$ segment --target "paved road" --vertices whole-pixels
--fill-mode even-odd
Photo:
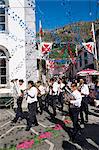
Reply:
[[[9,109],[0,109],[0,149],[11,149],[10,147],[19,143],[28,140],[33,139],[37,136],[36,135],[38,136],[44,132],[49,129],[53,129],[56,124],[58,124],[62,126],[62,130],[57,131],[57,135],[56,132],[49,138],[38,144],[36,144],[33,146],[33,150],[76,150],[80,149],[85,150],[99,150],[99,111],[97,108],[90,106],[89,115],[89,120],[88,124],[86,124],[84,129],[83,130],[82,135],[80,135],[77,138],[75,143],[70,142],[69,139],[70,132],[69,132],[72,127],[72,122],[64,124],[63,121],[64,120],[70,120],[68,115],[67,114],[68,110],[66,105],[64,109],[65,110],[63,115],[60,111],[57,111],[57,115],[55,119],[51,118],[49,113],[48,113],[44,111],[43,115],[38,115],[37,117],[39,122],[39,126],[35,127],[31,127],[33,128],[28,132],[25,131],[26,123],[26,121],[24,120],[20,121],[17,123],[13,125],[11,123],[12,118],[14,117],[14,113],[13,110]]]

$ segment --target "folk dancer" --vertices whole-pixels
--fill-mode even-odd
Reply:
[[[28,85],[27,96],[28,109],[28,113],[27,124],[26,131],[29,131],[32,126],[38,126],[37,118],[36,118],[37,104],[37,100],[38,102],[37,97],[38,91],[36,87],[35,86],[33,81],[28,81]]]
[[[56,115],[56,104],[58,95],[58,91],[59,85],[56,80],[52,78],[51,80],[51,84],[49,88],[49,94],[52,106],[53,112],[53,117],[57,116]]]
[[[40,114],[44,113],[43,112],[43,101],[45,97],[46,91],[45,87],[41,84],[41,81],[39,81],[37,82],[38,90],[38,98],[40,110]]]
[[[70,116],[73,123],[73,130],[71,140],[74,141],[77,134],[80,129],[80,126],[78,122],[78,118],[80,111],[81,104],[82,98],[81,94],[77,89],[77,84],[76,83],[72,83],[71,86],[71,90],[73,91],[72,94],[73,95],[70,100],[69,109]]]
[[[23,119],[22,104],[22,103],[24,95],[24,91],[25,87],[24,86],[24,82],[22,78],[20,81],[19,79],[18,92],[17,104],[17,108],[15,117],[12,121],[12,123],[16,123],[17,122],[19,118]]]
[[[84,124],[85,121],[87,124],[88,120],[88,101],[89,89],[87,84],[85,84],[83,79],[80,79],[80,89],[82,97],[81,107],[80,114],[81,120],[81,124]],[[84,121],[83,111],[85,114],[85,119],[87,120]]]
[[[60,77],[59,82],[59,88],[58,92],[59,94],[58,99],[61,105],[61,106],[60,110],[63,111],[64,98],[63,93],[65,86],[65,84],[64,84],[62,79]]]
[[[15,79],[11,80],[12,85],[11,83],[11,86],[12,96],[14,100],[14,102],[13,109],[15,113],[17,109],[17,105],[18,91],[18,79]]]

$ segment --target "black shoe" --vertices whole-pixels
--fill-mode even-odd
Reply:
[[[40,114],[41,116],[43,113],[43,111],[41,111]]]
[[[30,127],[28,125],[25,130],[25,131],[29,131],[30,129]]]
[[[38,126],[40,124],[36,123],[34,123],[33,122],[32,127]]]
[[[14,119],[10,122],[12,123],[16,123],[17,121],[17,119]]]
[[[35,126],[38,126],[40,124],[36,123],[35,122]]]

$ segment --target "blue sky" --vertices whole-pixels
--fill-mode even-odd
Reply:
[[[42,22],[42,26],[44,30],[47,29],[53,29],[64,26],[64,25],[80,21],[87,21],[99,19],[99,0],[36,0],[36,22],[37,32],[39,29],[39,20],[43,21]]]

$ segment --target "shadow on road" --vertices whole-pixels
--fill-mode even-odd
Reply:
[[[77,150],[76,146],[75,146],[67,141],[63,141],[62,146],[63,149],[66,150]]]
[[[75,143],[82,147],[83,149],[90,150],[98,150],[98,149],[94,144],[94,143],[98,145],[99,145],[99,125],[97,124],[86,124],[84,129],[83,129],[81,133],[83,134],[77,134],[76,138],[75,139]],[[70,138],[71,138],[72,134],[71,129],[70,127],[66,127],[65,123],[61,120],[60,119],[51,117],[52,118],[46,117],[49,121],[56,124],[60,124],[65,132],[67,132]],[[74,143],[73,144],[68,142],[69,141],[63,141],[62,146],[64,150],[75,150],[75,146],[73,145]]]

